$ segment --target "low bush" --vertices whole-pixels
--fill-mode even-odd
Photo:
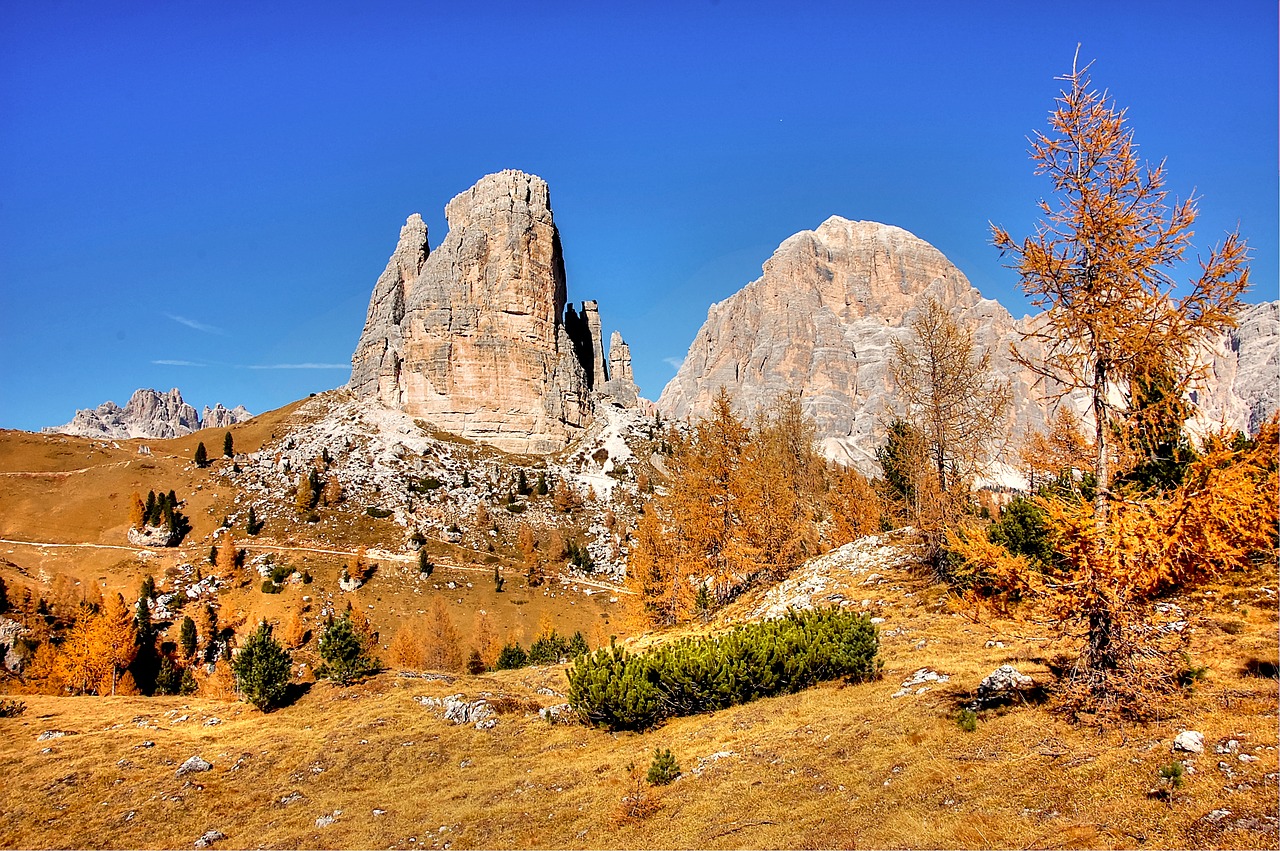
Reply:
[[[21,701],[12,699],[0,699],[0,718],[7,718],[16,717],[24,713],[26,709],[25,703]]]
[[[646,779],[651,786],[667,785],[673,782],[681,773],[680,768],[670,749],[655,749],[653,758],[647,772]]]
[[[366,514],[371,517],[378,519],[384,519],[392,516],[393,511],[375,506],[370,506],[366,508]]]
[[[527,652],[517,643],[512,642],[503,647],[494,665],[496,670],[509,670],[521,668],[527,665],[529,661]]]
[[[820,682],[842,678],[854,683],[874,678],[879,671],[877,630],[868,617],[836,609],[800,612],[791,611],[781,619],[748,625],[716,637],[682,639],[636,656],[614,646],[578,658],[569,673],[569,702],[588,722],[614,730],[644,730],[669,717],[695,714],[782,693],[793,693]]]

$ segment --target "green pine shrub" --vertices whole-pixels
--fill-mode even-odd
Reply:
[[[335,622],[326,629],[319,642],[319,652],[323,662],[315,671],[318,677],[331,679],[345,686],[364,676],[376,672],[379,668],[376,660],[372,658],[360,634],[351,622],[349,614],[344,613],[343,617]]]
[[[529,664],[528,653],[517,643],[513,642],[505,645],[500,652],[494,666],[496,670],[511,670],[521,668]]]
[[[649,784],[654,786],[667,785],[674,781],[681,773],[680,768],[670,749],[655,749],[653,758],[647,772],[646,779]]]
[[[879,670],[877,630],[868,617],[834,609],[801,612],[791,611],[781,619],[746,625],[719,636],[682,639],[637,655],[612,646],[578,658],[569,673],[569,702],[587,722],[614,730],[651,728],[666,718],[694,714],[783,693],[793,693],[816,683],[841,678],[853,683],[875,678]]]
[[[286,695],[291,673],[292,660],[289,653],[273,638],[271,625],[263,621],[231,661],[238,691],[253,705],[264,712],[282,703]]]

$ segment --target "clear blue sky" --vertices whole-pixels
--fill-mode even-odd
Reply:
[[[1127,108],[1144,157],[1167,158],[1171,189],[1203,196],[1196,243],[1206,247],[1238,223],[1254,248],[1255,301],[1277,298],[1277,8],[1275,2],[1078,2],[546,3],[5,2],[0,13],[0,427],[32,429],[69,420],[76,408],[125,399],[136,387],[179,388],[196,407],[217,401],[261,411],[345,382],[371,291],[408,213],[422,212],[435,246],[444,235],[443,204],[487,173],[515,167],[547,178],[566,254],[571,299],[598,298],[606,333],[618,327],[631,345],[641,391],[656,399],[709,308],[751,280],[779,241],[834,214],[900,225],[937,246],[984,292],[1020,315],[1028,309],[989,241],[989,220],[1026,235],[1047,187],[1026,158],[1026,135],[1042,127],[1078,41],[1095,75]]]

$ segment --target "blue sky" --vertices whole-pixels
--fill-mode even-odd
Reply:
[[[217,401],[261,411],[346,382],[370,293],[408,213],[422,212],[435,246],[444,236],[443,205],[486,173],[515,167],[547,178],[566,254],[571,299],[598,298],[606,333],[617,327],[630,344],[643,394],[656,399],[709,308],[753,279],[778,242],[835,214],[902,226],[940,248],[980,290],[1020,315],[1028,308],[989,240],[989,220],[1026,235],[1047,187],[1026,157],[1026,135],[1042,127],[1078,41],[1102,84],[1127,108],[1143,156],[1167,160],[1171,190],[1202,196],[1196,246],[1206,248],[1238,224],[1255,250],[1253,301],[1277,298],[1277,12],[1275,3],[1108,2],[696,3],[82,3],[5,1],[0,18],[0,427],[31,429],[67,421],[77,408],[126,399],[135,387],[178,388],[197,407]]]

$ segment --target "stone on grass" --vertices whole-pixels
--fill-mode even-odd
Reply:
[[[36,741],[45,741],[76,735],[75,731],[55,730],[47,730],[40,733],[37,737]]]
[[[194,842],[194,848],[207,848],[217,841],[222,840],[226,838],[225,834],[217,830],[208,830]]]
[[[213,768],[212,764],[197,755],[190,758],[184,762],[176,772],[176,777],[181,777],[193,773],[205,772],[209,771]]]
[[[997,668],[981,681],[978,688],[976,701],[980,706],[1019,696],[1023,690],[1034,687],[1034,680],[1029,676],[1020,673],[1015,667],[1006,664]]]
[[[1183,730],[1175,738],[1173,744],[1173,750],[1177,751],[1200,754],[1204,752],[1204,736],[1198,731]]]

